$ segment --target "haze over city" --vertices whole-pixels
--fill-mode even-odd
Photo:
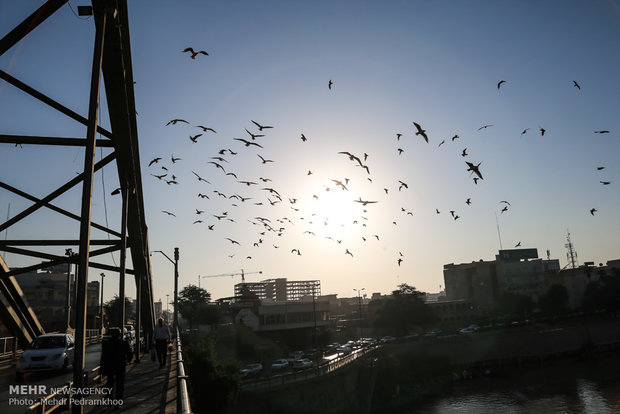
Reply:
[[[321,279],[322,292],[354,297],[354,290],[388,293],[404,282],[426,292],[437,292],[443,284],[443,264],[493,259],[500,248],[535,248],[567,265],[565,244],[568,230],[580,261],[606,262],[620,253],[619,131],[620,11],[617,1],[459,2],[452,1],[372,2],[130,2],[133,71],[144,195],[150,250],[160,250],[172,257],[174,247],[180,248],[179,285],[198,284],[199,276],[246,273],[248,282],[283,277],[293,280]],[[72,1],[0,59],[0,67],[84,116],[87,109],[94,26],[73,13],[78,3]],[[2,180],[40,197],[84,169],[83,149],[0,144],[0,176]],[[86,129],[0,80],[0,124],[5,134],[83,137]],[[77,238],[79,224],[41,210],[35,217],[11,227],[5,238]],[[108,166],[94,177],[93,222],[120,223],[120,197],[110,194],[119,186],[115,168]],[[40,6],[42,1],[10,1],[0,4],[0,27],[4,34]],[[154,299],[173,293],[172,264],[157,252],[152,257]],[[216,298],[230,296],[241,277],[202,278],[199,283]],[[0,217],[13,216],[31,203],[3,190],[0,197]],[[57,200],[60,207],[79,212],[79,187]],[[32,260],[6,253],[5,258],[10,267],[30,265]],[[102,98],[101,125],[109,127],[105,102]],[[135,297],[134,283],[128,283],[127,295]],[[105,300],[115,294],[106,282]],[[118,254],[100,261],[119,263]],[[97,149],[97,161],[111,150]],[[94,229],[91,238],[107,237]],[[207,54],[182,52],[189,47]],[[91,281],[101,272],[90,272]]]

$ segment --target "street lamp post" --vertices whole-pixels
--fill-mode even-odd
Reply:
[[[167,256],[163,251],[159,250],[155,250],[154,252],[159,252],[171,262],[174,266],[174,302],[173,300],[174,308],[174,331],[175,333],[177,328],[178,322],[178,309],[177,305],[178,297],[178,269],[179,253],[179,249],[175,247],[174,252],[174,260]]]
[[[360,288],[362,289],[352,289],[358,293],[359,314],[360,334],[360,340],[363,336],[362,319],[362,315],[361,296],[361,291],[365,290],[365,288]]]
[[[102,271],[102,273],[100,273],[101,279],[101,292],[100,297],[101,295],[100,304],[100,309],[99,313],[100,317],[100,330],[99,334],[102,335],[103,333],[103,295],[104,279],[105,275]]]
[[[71,299],[70,294],[70,288],[71,284],[70,279],[71,279],[70,275],[71,269],[71,257],[75,254],[70,247],[64,252],[69,258],[67,272],[66,292],[65,317],[66,320],[65,323],[66,332],[68,332],[70,327]]]

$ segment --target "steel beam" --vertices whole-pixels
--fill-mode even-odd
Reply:
[[[80,138],[56,137],[36,136],[14,135],[0,134],[0,143],[6,143],[18,145],[26,144],[27,145],[40,145],[63,146],[71,146],[86,147],[86,138]],[[101,140],[97,143],[99,147],[113,147],[111,140]]]
[[[2,55],[22,39],[63,5],[68,0],[49,0],[45,3],[0,40],[0,56]]]
[[[106,28],[107,12],[104,6],[94,8],[96,30],[95,35],[88,116],[88,122],[86,138],[88,142],[85,149],[84,164],[84,177],[82,191],[82,198],[79,257],[79,271],[76,290],[75,351],[73,366],[73,382],[75,387],[80,388],[84,387],[85,349],[85,339],[87,302],[86,297],[88,279],[92,192],[95,158],[100,87]],[[82,413],[82,405],[72,405],[73,414]]]

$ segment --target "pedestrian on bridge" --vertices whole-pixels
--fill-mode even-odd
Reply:
[[[156,326],[155,325],[154,333],[155,345],[160,368],[164,367],[166,363],[166,358],[168,350],[168,344],[171,337],[168,325],[164,324],[163,320],[164,319],[160,317]]]
[[[121,335],[121,330],[118,328],[112,328],[108,330],[112,335],[104,337],[102,344],[101,361],[100,359],[101,374],[107,376],[107,382],[106,386],[110,388],[115,388],[115,399],[122,400],[124,393],[124,383],[126,364],[131,362],[133,358],[133,353],[129,344]]]

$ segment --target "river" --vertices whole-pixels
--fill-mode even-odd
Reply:
[[[584,362],[556,361],[541,367],[531,367],[502,372],[502,376],[496,377],[487,376],[451,382],[440,394],[425,402],[400,411],[402,413],[435,413],[439,414],[464,413],[486,414],[541,413],[578,413],[597,414],[620,413],[620,356]]]

